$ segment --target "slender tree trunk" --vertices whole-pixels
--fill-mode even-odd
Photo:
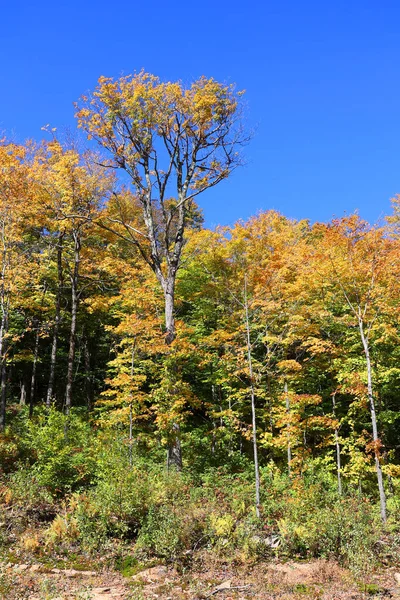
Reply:
[[[34,349],[34,355],[33,359],[31,380],[30,391],[29,413],[29,417],[32,418],[34,409],[35,394],[36,382],[36,377],[38,357],[39,351],[39,326],[40,325],[36,324],[35,344]]]
[[[379,457],[379,451],[378,447],[379,441],[375,405],[373,393],[372,371],[368,338],[365,334],[363,320],[359,315],[359,329],[366,360],[367,374],[367,381],[368,395],[372,425],[373,439],[375,446],[374,450],[376,471],[380,498],[380,508],[381,518],[384,523],[387,519],[386,508],[386,497],[383,482],[383,477]]]
[[[174,305],[175,283],[176,270],[170,269],[163,287],[164,291],[165,307],[165,322],[166,332],[165,341],[167,345],[171,345],[176,338],[176,334],[174,314]],[[167,453],[167,467],[169,470],[172,466],[178,471],[182,471],[182,452],[180,438],[180,424],[174,423],[172,427],[171,436]],[[171,373],[172,379],[175,373]]]
[[[1,380],[0,405],[0,433],[4,432],[6,423],[6,361],[7,341],[6,337],[8,329],[9,297],[6,288],[6,275],[9,264],[8,257],[8,249],[6,240],[5,225],[4,218],[1,222],[2,265],[1,274],[0,299],[1,318],[0,323],[0,358]]]
[[[5,359],[1,366],[1,384],[0,407],[0,432],[4,433],[6,422],[6,397],[7,385],[6,387],[7,381],[6,382],[7,374],[7,367]]]
[[[255,496],[256,514],[259,519],[260,516],[260,479],[258,457],[258,455],[256,421],[255,393],[254,382],[254,375],[252,362],[250,334],[249,317],[248,309],[247,288],[247,278],[245,275],[244,300],[247,349],[248,364],[250,381],[251,408],[252,414],[252,427],[253,449],[255,476]]]
[[[93,389],[92,380],[91,363],[91,359],[88,341],[87,337],[85,337],[83,344],[84,359],[85,371],[85,381],[86,399],[88,411],[91,411],[93,407]]]
[[[172,433],[171,435],[172,439],[169,444],[167,458],[167,466],[169,470],[173,466],[177,471],[182,471],[182,454],[180,438],[180,428],[178,424],[174,423],[172,427]]]
[[[55,372],[57,355],[58,333],[58,322],[56,322],[53,331],[53,335],[51,351],[50,367],[49,380],[46,399],[46,407],[50,408],[53,397],[53,393],[55,377]]]
[[[214,455],[216,450],[216,423],[214,420],[212,423],[213,429],[211,443],[211,451],[212,455]]]
[[[133,447],[132,449],[133,441],[133,420],[132,407],[132,403],[130,403],[129,408],[129,463],[130,467],[132,467],[133,461]]]
[[[2,311],[0,330],[0,356],[1,380],[0,403],[0,433],[4,433],[6,422],[6,402],[7,396],[6,391],[7,359],[6,357],[7,353],[7,342],[6,335],[8,331],[8,319],[9,305],[8,298],[4,299],[4,294],[2,293],[1,303]]]
[[[3,317],[0,329],[0,345],[1,349],[0,360],[1,380],[0,401],[0,433],[4,433],[6,422],[6,371],[7,367],[6,360],[7,343],[3,336],[7,333],[8,316],[5,323],[3,325]]]
[[[212,436],[211,448],[211,452],[214,456],[216,449],[216,433],[217,425],[214,419],[212,422],[213,429]],[[213,403],[213,407],[215,407],[216,403],[216,393],[215,386],[213,383],[211,386],[211,390]]]
[[[222,418],[223,406],[223,398],[220,385],[218,385],[218,391],[219,405],[219,409],[221,414],[220,419],[220,427],[222,428],[224,425],[223,416]],[[230,406],[230,401],[228,405],[230,410],[231,407]]]
[[[169,277],[166,283],[164,295],[165,299],[165,316],[166,336],[165,338],[166,344],[170,345],[176,337],[175,321],[174,316],[174,298],[175,278]]]
[[[170,470],[172,466],[179,473],[182,469],[182,453],[180,435],[180,427],[178,423],[173,423],[171,430],[169,433],[169,443],[167,455],[167,469]],[[177,392],[175,385],[177,377],[178,377],[176,364],[176,360],[171,360],[166,364],[169,371],[170,385],[170,395],[172,400],[176,396]]]
[[[63,284],[62,253],[62,247],[64,234],[60,234],[58,242],[57,253],[57,264],[58,278],[56,298],[56,309],[51,352],[49,381],[47,391],[46,404],[47,408],[50,407],[53,397],[55,374],[57,355],[58,335],[61,318],[61,303]]]
[[[233,436],[231,435],[229,435],[229,441],[228,445],[229,451],[229,455],[232,451],[232,442]],[[228,408],[230,416],[231,416],[232,404],[230,397],[228,396],[227,400],[228,402]],[[241,454],[242,439],[242,435],[243,434],[239,433],[240,439],[240,452]]]
[[[131,395],[131,401],[129,407],[129,464],[131,468],[133,464],[133,421],[132,392]],[[135,353],[135,341],[132,347],[131,358],[131,370],[130,372],[132,380],[134,373]]]
[[[71,275],[71,320],[69,346],[67,376],[67,380],[64,409],[66,414],[69,414],[72,402],[72,394],[73,372],[75,356],[76,340],[77,319],[78,301],[78,282],[79,274],[80,252],[81,247],[79,233],[74,231],[74,264],[73,271]]]
[[[339,441],[338,429],[336,427],[334,433],[335,437],[336,457],[337,469],[338,491],[340,497],[342,494],[341,468],[341,451]],[[335,392],[332,396],[332,407],[333,417],[336,418],[336,397]]]
[[[20,383],[20,405],[22,406],[26,405],[26,389],[25,382],[22,380]]]
[[[287,455],[288,471],[289,479],[291,476],[291,466],[292,456],[291,451],[290,428],[290,399],[288,393],[288,385],[286,381],[284,383],[285,402],[286,404],[287,426],[286,424],[287,430]]]

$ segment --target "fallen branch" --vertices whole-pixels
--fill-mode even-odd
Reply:
[[[223,584],[214,589],[211,593],[206,596],[206,598],[209,598],[220,592],[229,590],[230,591],[234,590],[243,591],[248,589],[252,586],[250,584],[242,586],[226,586],[222,587]]]

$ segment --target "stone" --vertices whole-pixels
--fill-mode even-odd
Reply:
[[[53,568],[52,570],[51,568],[51,573],[64,575],[64,576],[72,578],[75,577],[82,576],[86,577],[95,576],[98,574],[94,571],[83,571],[72,569],[65,569]]]
[[[225,590],[231,588],[231,580],[229,580],[222,582],[222,583],[215,587],[214,592]]]
[[[33,565],[32,565],[29,570],[31,572],[36,572],[40,570],[41,569],[41,565],[37,564]]]
[[[140,572],[133,576],[131,580],[139,580],[158,581],[163,580],[167,577],[168,571],[167,567],[160,565],[159,566],[153,567]]]

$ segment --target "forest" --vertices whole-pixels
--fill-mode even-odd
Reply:
[[[349,570],[362,583],[381,566],[398,566],[400,545],[400,369],[399,330],[400,290],[400,198],[393,197],[391,213],[374,225],[354,213],[323,223],[292,219],[268,209],[245,221],[212,229],[204,228],[200,197],[213,187],[221,189],[220,203],[230,203],[219,184],[244,164],[250,137],[242,122],[242,91],[203,77],[186,87],[179,82],[165,83],[152,75],[143,72],[118,79],[100,78],[96,89],[76,103],[78,125],[84,136],[61,135],[47,126],[43,141],[16,142],[4,137],[0,144],[0,539],[1,557],[8,563],[83,565],[101,562],[130,578],[142,567],[162,563],[183,570],[204,559],[250,564],[265,561],[328,559]],[[3,598],[13,597],[2,574]]]

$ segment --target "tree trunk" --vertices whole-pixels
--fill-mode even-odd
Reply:
[[[6,423],[6,358],[7,344],[6,335],[8,331],[8,323],[9,299],[5,284],[7,268],[8,267],[7,248],[5,232],[5,223],[3,219],[1,226],[2,258],[1,280],[0,295],[1,321],[0,324],[0,359],[1,381],[0,406],[0,433],[4,432]]]
[[[290,428],[290,399],[288,393],[288,385],[285,380],[284,386],[285,400],[286,404],[287,424],[287,457],[288,469],[288,473],[289,479],[291,476],[291,466],[292,456],[291,451]]]
[[[1,297],[1,314],[2,312],[0,328],[0,360],[1,380],[0,403],[0,433],[4,433],[6,422],[6,370],[7,366],[6,361],[7,345],[7,341],[5,337],[8,331],[8,299],[6,302],[4,295],[4,285],[3,285]]]
[[[386,497],[383,482],[383,477],[379,457],[379,452],[378,445],[380,441],[378,434],[376,415],[375,405],[373,393],[372,375],[372,371],[368,338],[365,334],[363,320],[359,315],[359,329],[366,360],[367,374],[367,381],[368,395],[372,425],[373,439],[375,445],[374,449],[375,463],[380,499],[380,508],[381,518],[384,523],[387,519],[386,508]]]
[[[6,421],[6,381],[7,361],[6,357],[7,349],[7,340],[4,338],[8,331],[8,300],[5,304],[2,300],[2,314],[0,330],[0,358],[1,380],[0,403],[0,432],[3,433],[5,429]]]
[[[176,279],[172,278],[167,281],[164,294],[165,300],[165,319],[166,335],[165,340],[167,345],[169,345],[173,342],[176,337],[175,321],[174,316],[174,294],[175,280]]]
[[[173,423],[171,431],[169,433],[169,443],[167,455],[167,467],[168,471],[172,467],[178,472],[182,470],[183,463],[182,462],[182,453],[180,437],[180,427],[178,423]],[[172,400],[177,392],[175,385],[178,374],[175,360],[171,360],[167,366],[169,372],[168,375],[170,379],[170,393]]]
[[[25,382],[22,380],[20,383],[20,405],[22,406],[26,405],[26,389]]]
[[[174,301],[175,279],[175,272],[170,272],[165,283],[164,291],[165,305],[165,322],[166,332],[165,341],[167,345],[171,345],[176,338],[176,334],[174,314]],[[180,424],[174,423],[172,427],[171,438],[169,444],[167,455],[167,467],[169,470],[172,466],[178,471],[182,471],[182,452],[180,438]]]
[[[256,425],[255,391],[254,386],[254,377],[252,361],[250,335],[247,292],[247,277],[245,277],[244,297],[245,315],[246,334],[247,346],[247,351],[250,385],[252,421],[253,454],[254,458],[255,480],[255,498],[256,514],[259,519],[260,516],[260,479],[258,459],[257,434]]]
[[[133,442],[133,420],[132,407],[132,403],[130,403],[129,408],[129,466],[132,467],[133,463],[133,446],[132,448]]]
[[[87,337],[85,337],[83,344],[84,359],[85,369],[85,383],[86,399],[88,411],[91,411],[93,407],[93,387],[92,383],[91,360],[89,346]]]
[[[339,440],[338,430],[336,427],[334,432],[335,438],[336,456],[337,470],[338,492],[341,497],[342,493],[341,470],[341,454]],[[333,417],[336,418],[336,411],[335,413],[336,404],[335,393],[332,396],[332,403]]]
[[[211,452],[214,456],[216,449],[216,433],[217,425],[214,419],[213,418],[212,424],[213,428],[211,444]],[[213,384],[211,385],[211,389],[213,404],[213,410],[215,410],[216,402],[216,394],[215,385]],[[220,407],[220,412],[222,412],[221,409]]]
[[[35,338],[34,356],[33,359],[31,380],[30,393],[29,412],[29,416],[31,419],[33,415],[35,395],[37,366],[39,349],[39,326],[37,323]]]
[[[4,433],[6,422],[6,360],[4,356],[0,362],[1,378],[0,403],[0,433]],[[4,342],[3,347],[4,349]]]
[[[129,464],[131,468],[133,464],[133,417],[132,396],[131,392],[131,401],[129,407]],[[131,357],[131,371],[130,369],[131,378],[133,379],[134,372],[135,356],[135,341],[132,346]]]
[[[180,438],[180,428],[178,424],[174,423],[172,427],[172,439],[169,444],[167,458],[167,466],[169,470],[173,466],[177,471],[182,471],[182,454]]]
[[[6,421],[6,383],[7,367],[5,359],[1,366],[1,384],[0,407],[0,432],[3,433],[5,429]]]
[[[72,402],[72,394],[73,372],[75,356],[77,320],[78,300],[78,283],[79,273],[80,251],[80,242],[79,233],[74,232],[74,264],[73,271],[71,275],[71,321],[68,358],[67,376],[67,380],[64,409],[66,414],[69,414]]]
[[[49,380],[46,399],[46,407],[50,408],[53,397],[53,393],[55,377],[55,372],[57,355],[58,333],[59,323],[56,316],[56,319],[53,331],[53,335],[51,351],[50,368]]]
[[[51,351],[50,370],[47,394],[46,403],[47,408],[50,408],[53,397],[53,392],[54,386],[57,355],[58,335],[61,318],[61,301],[63,285],[62,253],[62,246],[64,234],[60,234],[58,242],[57,252],[58,282],[57,286],[55,322],[54,323],[52,344]]]

